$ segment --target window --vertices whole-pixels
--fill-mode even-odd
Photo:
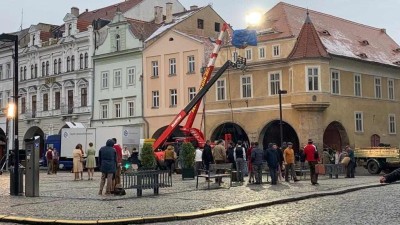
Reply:
[[[269,74],[270,90],[270,95],[277,95],[280,89],[280,72],[272,72],[270,73]]]
[[[46,76],[45,75],[45,71],[46,65],[45,67],[45,62],[42,62],[42,77]]]
[[[24,80],[23,79],[23,67],[21,67],[20,70],[20,81]]]
[[[114,87],[120,87],[122,82],[121,81],[121,70],[115,70],[114,73]]]
[[[135,113],[134,106],[134,101],[128,101],[127,104],[127,111],[128,109],[127,113],[128,117],[132,117],[135,116],[135,115],[134,111]]]
[[[116,42],[116,51],[119,51],[120,49],[120,36],[118,33],[115,38]]]
[[[159,91],[152,91],[152,107],[154,108],[158,108],[159,106]]]
[[[170,89],[170,107],[176,107],[177,105],[177,89]]]
[[[101,107],[101,118],[104,119],[108,118],[108,105],[104,104],[102,104]]]
[[[363,132],[363,113],[361,112],[355,112],[355,131],[358,132]]]
[[[200,19],[197,19],[197,25],[198,29],[204,29],[204,20]]]
[[[195,58],[192,54],[191,56],[188,56],[188,73],[195,73]]]
[[[217,80],[216,86],[217,94],[217,101],[225,100],[226,98],[225,81],[225,79],[219,79],[221,80]]]
[[[246,49],[245,51],[246,59],[248,60],[252,60],[252,49]]]
[[[37,78],[38,74],[38,67],[36,63],[35,66],[34,71],[35,69],[34,74],[34,78]]]
[[[84,67],[83,59],[83,55],[81,52],[80,57],[79,63],[80,65],[80,69],[83,69]]]
[[[57,67],[58,63],[56,58],[54,61],[53,71],[54,69],[54,74],[57,74]]]
[[[170,60],[169,58],[169,75],[176,75],[176,60],[175,58],[171,58]]]
[[[277,57],[280,56],[280,45],[274,45],[272,46],[273,50],[273,57]]]
[[[375,89],[375,98],[381,99],[380,98],[382,97],[381,90],[381,78],[376,78],[374,79]]]
[[[58,110],[60,109],[60,102],[61,96],[59,91],[56,91],[54,97],[55,95],[54,103],[55,101],[55,109]]]
[[[26,80],[27,76],[27,68],[28,67],[24,66],[23,76],[23,80]]]
[[[158,61],[152,61],[152,76],[154,77],[158,77],[159,74],[158,69]]]
[[[11,78],[11,65],[12,64],[8,63],[6,65],[6,76],[7,78]]]
[[[63,71],[62,70],[61,57],[60,59],[59,57],[58,62],[58,72],[59,74]]]
[[[32,109],[32,115],[35,115],[37,110],[37,100],[36,95],[32,95],[31,99]]]
[[[116,118],[120,118],[121,116],[121,103],[116,103],[115,105],[114,103],[115,117]]]
[[[48,111],[48,94],[46,93],[44,94],[43,95],[43,111]]]
[[[135,85],[135,68],[128,68],[127,71],[127,75],[128,85]]]
[[[389,134],[396,134],[396,127],[395,114],[389,114]]]
[[[21,114],[27,113],[26,112],[26,99],[27,98],[23,97],[21,99]],[[1,103],[0,106],[1,108]]]
[[[71,56],[71,71],[74,71],[75,67],[75,57],[73,56]]]
[[[34,65],[31,65],[31,69],[30,73],[31,75],[31,79],[34,78]],[[1,70],[0,72],[1,74]],[[0,77],[0,79],[1,79],[1,78]]]
[[[307,91],[318,91],[319,89],[319,68],[317,67],[307,67],[307,81],[308,79],[307,86]]]
[[[357,96],[361,96],[362,94],[361,76],[360,74],[354,74],[354,95]]]
[[[73,24],[69,24],[68,27],[68,35],[71,35],[72,25]]]
[[[331,73],[331,90],[332,94],[340,94],[340,75],[339,71],[335,70],[332,70]]]
[[[232,61],[235,63],[237,60],[238,56],[238,52],[233,52],[232,55]]]
[[[87,88],[81,88],[81,105],[82,107],[87,106]]]
[[[189,103],[196,95],[196,88],[194,87],[189,87],[188,90],[188,97]]]
[[[85,53],[84,59],[84,63],[85,69],[88,68],[88,53]]]
[[[264,59],[265,57],[265,49],[266,48],[263,47],[259,48],[259,57],[260,59]]]
[[[252,77],[249,75],[245,75],[241,77],[242,93],[242,98],[251,98],[252,96]]]
[[[102,76],[101,85],[102,88],[108,88],[108,72],[102,72]]]
[[[10,100],[10,91],[6,91],[6,97],[5,95],[6,99],[6,104],[9,104]]]
[[[216,32],[220,32],[220,23],[215,22],[215,30]]]
[[[4,66],[0,65],[0,80],[1,80],[5,79],[3,77],[3,67]],[[0,105],[0,107],[1,107],[1,106]]]
[[[388,99],[393,100],[395,99],[394,94],[394,80],[392,79],[388,79]]]
[[[71,71],[70,70],[70,58],[68,55],[67,60],[67,72]]]

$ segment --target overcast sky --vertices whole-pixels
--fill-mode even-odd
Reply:
[[[357,22],[379,28],[386,28],[389,35],[398,43],[400,43],[400,0],[285,0],[285,2],[340,17]],[[63,23],[63,18],[70,10],[72,6],[78,7],[82,13],[86,8],[92,10],[120,2],[122,0],[17,0],[1,0],[0,13],[0,33],[7,32],[11,32],[19,30],[22,22],[22,27],[26,28],[33,24],[41,22],[59,25]],[[205,6],[204,4],[211,3],[216,11],[229,23],[236,29],[245,27],[245,14],[254,10],[258,10],[264,13],[273,6],[279,2],[278,0],[188,0],[179,0],[187,9],[191,5]]]

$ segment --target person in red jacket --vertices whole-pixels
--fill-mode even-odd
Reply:
[[[318,175],[315,170],[315,167],[319,160],[319,155],[316,147],[313,143],[312,139],[308,139],[308,143],[304,148],[304,150],[305,160],[308,161],[309,166],[310,170],[311,181],[312,185],[317,185],[318,183]]]
[[[117,140],[116,138],[112,138],[113,142],[114,140],[114,144],[113,148],[115,149],[117,158],[117,165],[116,170],[114,183],[112,191],[113,190],[115,189],[113,188],[117,185],[121,183],[121,173],[122,155],[122,148],[118,143],[117,145]]]

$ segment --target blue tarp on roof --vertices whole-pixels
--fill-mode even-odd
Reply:
[[[255,30],[251,30],[244,29],[240,30],[234,30],[233,32],[232,45],[238,48],[243,48],[249,45],[252,46],[257,46],[257,34]]]

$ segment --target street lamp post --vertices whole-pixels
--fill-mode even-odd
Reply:
[[[282,104],[281,95],[283,94],[287,94],[287,90],[280,90],[279,88],[278,92],[279,96],[279,103],[280,119],[280,124],[279,122],[280,128],[280,145],[282,148],[283,142],[283,132],[282,115]]]
[[[18,128],[18,36],[16,35],[12,35],[4,33],[0,35],[0,41],[10,42],[14,42],[14,79],[13,77],[14,83],[14,122],[13,121],[14,129],[14,160],[13,189],[9,191],[11,195],[18,195],[19,193],[19,151]],[[11,181],[11,175],[10,177],[10,183]]]

